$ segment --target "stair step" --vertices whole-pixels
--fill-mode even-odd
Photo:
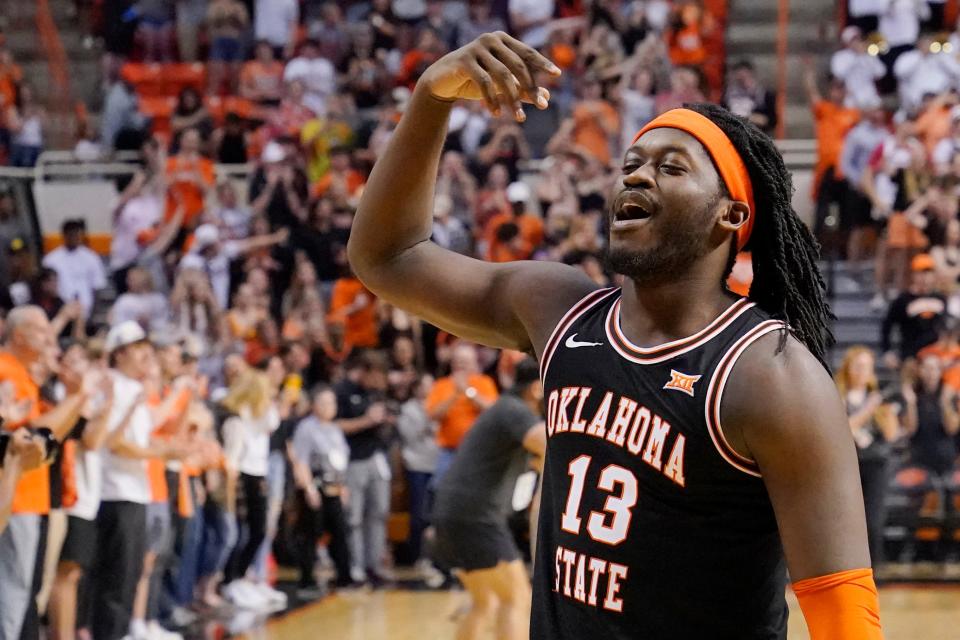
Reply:
[[[774,21],[737,21],[731,20],[727,28],[727,38],[729,42],[735,42],[738,50],[750,43],[763,44],[769,47],[775,47],[778,40],[778,24]],[[788,24],[787,33],[788,40],[791,50],[796,43],[819,39],[821,34],[821,27],[819,22],[798,22],[792,21]]]
[[[841,299],[832,300],[831,309],[839,322],[849,320],[856,320],[882,317],[883,310],[876,311],[871,308],[869,300],[857,299]]]
[[[879,321],[860,322],[846,321],[840,323],[836,323],[833,329],[835,337],[838,341],[851,342],[875,342],[879,341],[880,333]]]
[[[776,23],[779,16],[779,9],[776,3],[769,0],[754,0],[750,1],[738,0],[732,4],[729,16],[730,22]],[[829,20],[834,21],[836,15],[825,15],[823,8],[815,2],[806,2],[802,3],[792,2],[789,8],[789,20],[792,22]]]

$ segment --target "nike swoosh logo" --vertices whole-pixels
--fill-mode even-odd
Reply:
[[[601,342],[589,342],[579,341],[575,340],[577,333],[571,335],[566,339],[565,344],[566,347],[572,349],[581,347],[585,347],[600,346],[604,344]]]

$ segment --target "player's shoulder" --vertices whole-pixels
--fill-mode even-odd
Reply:
[[[522,261],[513,263],[506,263],[500,281],[506,289],[512,306],[525,327],[535,350],[540,354],[553,331],[570,309],[590,295],[604,288],[592,280],[579,268],[557,262],[537,261]]]
[[[839,396],[831,375],[820,360],[794,335],[781,324],[781,329],[767,332],[755,339],[745,348],[732,369],[723,396],[722,412],[725,428],[732,428],[744,433],[757,429],[773,432],[782,429],[792,429],[794,425],[806,425],[821,422],[823,417],[834,418],[840,406]]]
[[[739,380],[741,385],[764,389],[774,392],[784,392],[792,395],[805,394],[823,384],[833,388],[832,378],[823,364],[810,350],[783,322],[767,318],[747,334],[757,335],[744,348],[732,372],[734,380]]]

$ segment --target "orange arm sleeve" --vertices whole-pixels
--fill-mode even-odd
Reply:
[[[850,570],[799,581],[792,585],[809,629],[811,640],[882,640],[883,636],[880,622],[878,596],[871,568]]]

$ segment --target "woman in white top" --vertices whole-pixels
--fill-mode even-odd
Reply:
[[[239,478],[234,474],[233,482],[239,481],[239,495],[245,508],[238,511],[238,524],[248,532],[244,542],[235,549],[228,568],[228,578],[232,580],[224,588],[224,594],[235,605],[247,608],[259,608],[286,604],[286,596],[282,593],[248,578],[247,574],[266,535],[267,511],[267,480],[270,436],[280,425],[280,416],[275,404],[276,389],[265,375],[257,371],[249,370],[242,373],[233,383],[221,404],[230,414],[222,426],[225,455],[229,468],[239,471]]]
[[[45,117],[44,109],[34,98],[32,89],[27,85],[21,85],[18,90],[15,103],[8,108],[6,116],[7,125],[12,134],[9,165],[17,167],[31,167],[35,165],[38,158],[43,149],[43,124]]]

